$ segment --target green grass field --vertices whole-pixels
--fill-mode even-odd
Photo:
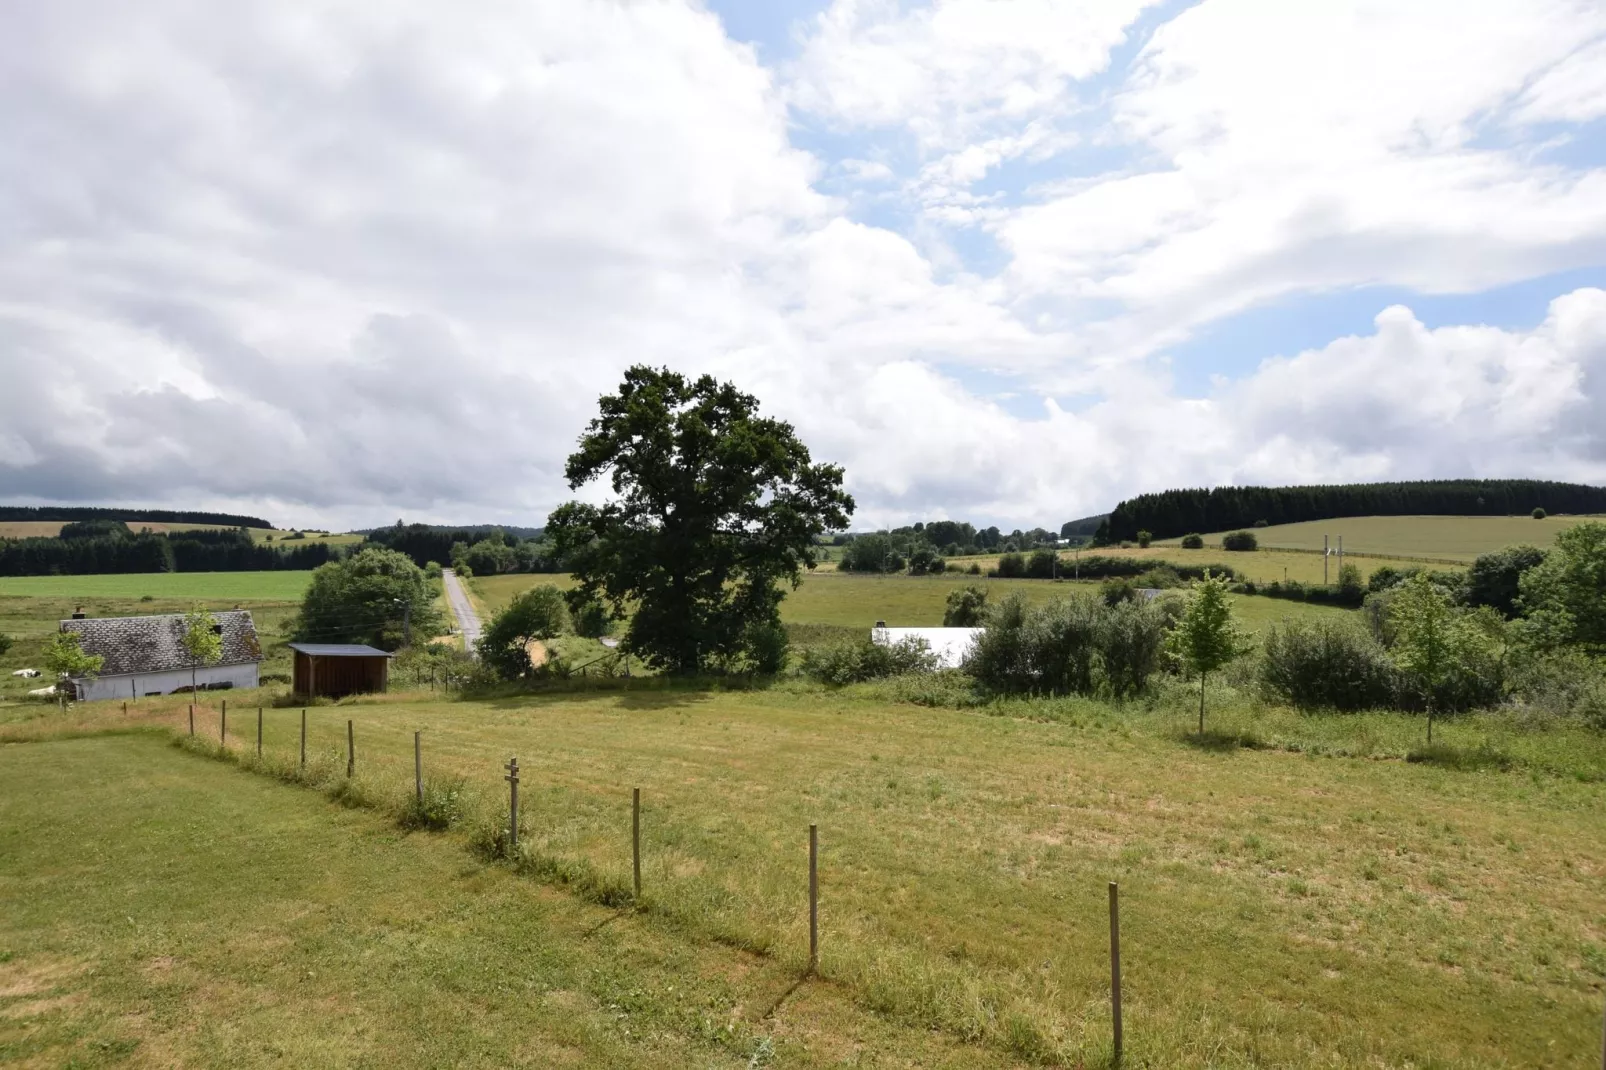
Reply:
[[[1479,555],[1517,544],[1548,546],[1559,532],[1579,523],[1603,518],[1584,516],[1552,516],[1538,522],[1529,516],[1511,517],[1464,516],[1371,516],[1269,526],[1254,531],[1262,547],[1321,551],[1324,536],[1344,536],[1345,552],[1452,559],[1469,562]],[[1218,547],[1222,533],[1204,534],[1207,548]],[[1384,562],[1356,560],[1363,571]],[[1176,539],[1159,543],[1169,552]]]
[[[56,537],[64,525],[63,521],[0,521],[0,538]],[[207,530],[232,530],[223,525],[173,523],[134,521],[127,525],[135,532],[147,529],[154,533],[170,533]],[[364,541],[364,535],[331,533],[329,534],[310,534],[306,536],[307,541],[321,541],[333,545],[351,545]],[[270,537],[275,541],[281,541],[291,531],[277,529],[247,528],[255,542],[266,542]],[[297,545],[299,541],[293,540],[288,545]]]
[[[311,570],[293,571],[194,573],[156,573],[56,576],[0,577],[0,596],[123,599],[139,599],[149,594],[154,600],[195,599],[258,601],[300,600],[310,580]]]
[[[11,970],[0,1022],[0,1053],[54,1063],[137,1044],[145,1062],[254,1063],[326,1052],[316,1062],[512,1062],[665,1065],[742,1065],[774,1034],[775,1065],[1108,1064],[1106,882],[1121,882],[1128,1066],[1586,1066],[1599,1057],[1606,926],[1598,884],[1606,868],[1606,743],[1597,732],[1521,732],[1495,719],[1462,719],[1440,727],[1446,746],[1507,756],[1511,771],[1468,772],[1389,759],[1420,738],[1420,720],[1396,716],[1303,718],[1218,691],[1207,746],[1190,744],[1187,688],[1126,709],[1078,699],[961,711],[900,703],[876,685],[831,692],[803,685],[730,692],[638,685],[636,689],[458,703],[395,695],[309,711],[313,780],[351,801],[395,808],[411,789],[412,733],[420,729],[430,778],[463,777],[470,796],[464,832],[406,837],[310,793],[127,735],[49,743],[62,733],[187,723],[177,699],[44,715],[0,711],[0,741],[47,740],[0,747],[0,970]],[[499,819],[507,755],[520,756],[527,877],[474,860],[469,832]],[[821,974],[772,1007],[805,965],[805,829],[821,826]],[[629,900],[629,789],[643,788],[644,912],[613,914],[585,903]],[[299,711],[266,710],[266,771],[293,772]],[[250,695],[231,697],[231,750],[243,760],[255,749]],[[343,786],[345,719],[354,720],[359,777]],[[732,1025],[731,1042],[709,1038],[701,1016]],[[216,734],[215,711],[200,710],[199,732]]]

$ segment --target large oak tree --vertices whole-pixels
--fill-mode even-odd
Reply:
[[[603,506],[569,502],[550,515],[546,532],[580,583],[569,595],[572,608],[599,597],[619,616],[630,615],[625,646],[650,664],[668,672],[696,673],[709,666],[773,668],[783,583],[799,584],[802,570],[816,565],[815,537],[845,527],[855,503],[842,489],[842,468],[814,462],[790,424],[759,416],[757,399],[706,375],[693,381],[671,371],[638,365],[628,370],[617,393],[606,395],[565,469],[571,490],[608,477],[614,494]]]

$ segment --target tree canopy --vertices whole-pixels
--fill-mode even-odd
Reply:
[[[1199,674],[1200,684],[1199,731],[1204,732],[1205,676],[1220,669],[1247,651],[1248,641],[1235,624],[1225,579],[1207,572],[1188,598],[1182,616],[1168,637],[1168,647],[1191,670]]]
[[[477,652],[482,662],[491,667],[503,680],[517,680],[533,669],[528,648],[531,642],[552,639],[569,629],[569,614],[561,591],[551,585],[540,585],[520,593],[486,628],[477,645]]]
[[[315,570],[292,630],[297,640],[325,643],[366,643],[391,651],[402,645],[410,606],[410,627],[415,638],[438,634],[443,622],[433,605],[434,591],[424,572],[403,553],[383,548],[367,548],[346,559],[325,564]]]
[[[1559,534],[1551,551],[1541,561],[1519,574],[1520,602],[1530,620],[1533,634],[1547,645],[1576,645],[1596,654],[1606,654],[1606,523],[1592,522],[1581,523]]]
[[[606,477],[614,496],[602,506],[573,501],[558,508],[548,520],[547,534],[580,583],[568,596],[572,608],[599,597],[619,616],[632,607],[626,647],[661,670],[692,674],[711,664],[734,664],[769,643],[778,629],[782,582],[800,583],[801,570],[816,565],[816,537],[845,527],[854,507],[837,465],[815,464],[790,424],[759,416],[757,399],[706,375],[693,381],[671,371],[638,365],[629,369],[616,393],[605,395],[564,472],[572,490]]]

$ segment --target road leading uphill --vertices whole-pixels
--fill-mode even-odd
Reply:
[[[442,577],[448,602],[454,615],[457,619],[467,652],[474,654],[481,631],[481,624],[473,605],[453,569],[442,569]]]

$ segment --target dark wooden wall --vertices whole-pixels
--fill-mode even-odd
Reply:
[[[355,693],[380,692],[387,690],[389,659],[384,657],[314,657],[297,650],[294,654],[293,685],[295,693],[302,695],[318,695],[336,698]]]

